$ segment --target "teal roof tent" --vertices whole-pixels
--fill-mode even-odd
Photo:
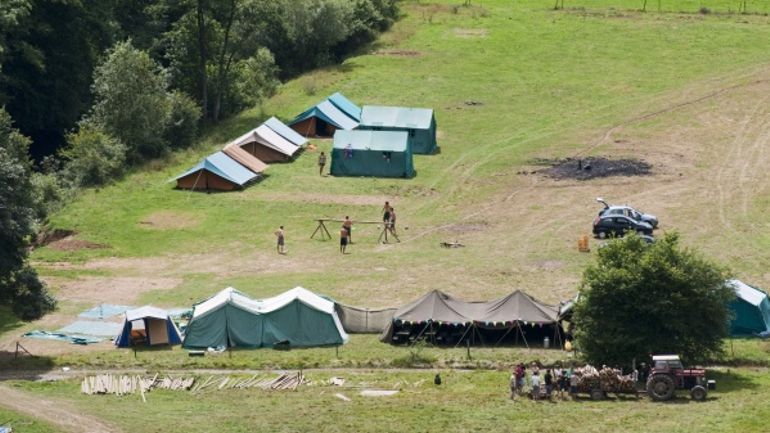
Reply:
[[[364,106],[361,113],[361,119],[358,129],[367,130],[402,131],[408,132],[410,145],[414,154],[434,154],[437,148],[436,135],[436,124],[433,110],[424,108],[414,108],[379,106]]]
[[[759,289],[744,283],[738,280],[728,280],[726,284],[735,290],[736,298],[731,302],[730,307],[734,317],[732,319],[730,325],[730,331],[732,336],[748,336],[770,331],[770,300],[765,292]]]
[[[288,124],[292,129],[304,137],[312,136],[325,137],[331,137],[337,129],[348,130],[354,129],[358,125],[358,121],[356,117],[356,106],[341,94],[337,93],[300,114]]]
[[[341,94],[342,93],[337,92],[329,97],[328,100],[338,108],[350,117],[356,121],[360,123],[361,117],[361,108]]]
[[[408,143],[408,134],[403,131],[367,131],[357,130],[349,131],[337,130],[334,136],[334,142],[331,157],[331,174],[335,176],[355,176],[398,177],[409,178],[415,175],[412,158],[411,148]]]
[[[297,146],[302,146],[307,143],[307,139],[297,133],[275,117],[271,117],[263,123],[265,125],[282,137]]]
[[[202,161],[190,169],[175,178],[178,188],[198,190],[232,190],[240,188],[251,181],[258,178],[259,176],[246,168],[223,152],[221,151],[207,157]]]

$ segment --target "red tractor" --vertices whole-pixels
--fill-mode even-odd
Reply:
[[[654,401],[663,401],[672,399],[675,395],[675,391],[684,389],[689,391],[693,400],[698,401],[704,401],[707,396],[708,390],[714,390],[717,383],[713,380],[706,380],[706,369],[685,369],[678,355],[657,355],[652,357],[653,362],[653,366],[646,384],[647,393]]]

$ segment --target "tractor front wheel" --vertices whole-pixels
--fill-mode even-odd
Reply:
[[[694,387],[690,390],[691,398],[695,401],[701,402],[706,400],[707,395],[707,391],[705,387],[698,385]]]
[[[597,401],[603,400],[605,398],[605,394],[601,389],[597,388],[591,390],[590,395],[591,399]]]
[[[651,398],[656,401],[664,401],[673,398],[675,390],[675,384],[673,378],[667,375],[654,375],[649,380],[647,384],[647,391]]]

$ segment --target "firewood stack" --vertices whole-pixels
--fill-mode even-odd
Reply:
[[[581,393],[589,393],[594,389],[600,389],[605,392],[616,393],[636,393],[636,385],[631,375],[623,375],[620,370],[604,367],[600,371],[589,364],[584,367],[575,369],[574,373],[578,378],[577,391]]]

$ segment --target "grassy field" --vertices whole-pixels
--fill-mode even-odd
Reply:
[[[553,2],[489,0],[458,7],[459,1],[402,2],[404,17],[368,49],[340,65],[309,73],[283,85],[275,97],[209,131],[196,147],[145,165],[114,185],[85,192],[50,220],[53,227],[76,231],[75,243],[50,245],[33,251],[33,262],[60,300],[60,310],[30,325],[10,319],[8,310],[0,310],[0,352],[10,353],[20,333],[36,328],[55,329],[72,321],[79,312],[100,303],[186,307],[230,285],[259,298],[300,285],[347,304],[374,307],[399,305],[436,288],[466,299],[489,299],[519,288],[553,304],[576,294],[583,268],[593,256],[576,252],[576,238],[590,230],[598,196],[639,207],[661,218],[661,231],[678,230],[685,243],[732,269],[739,279],[770,288],[767,256],[770,252],[770,186],[766,174],[770,161],[770,49],[770,3],[749,0],[747,14],[737,14],[738,0],[674,0],[650,1],[644,13],[641,0],[565,0],[565,10],[552,11]],[[548,362],[567,358],[563,352],[516,349],[474,349],[470,360],[463,349],[408,349],[383,345],[373,336],[355,336],[341,350],[245,351],[196,359],[177,349],[134,353],[100,345],[82,347],[43,341],[22,340],[40,358],[1,364],[6,368],[57,367],[174,369],[197,368],[387,368],[420,365],[446,369],[447,386],[411,385],[394,398],[341,402],[324,387],[311,387],[296,393],[266,395],[250,392],[194,396],[157,391],[146,406],[134,398],[78,397],[76,383],[16,383],[33,395],[65,399],[84,411],[128,430],[168,431],[169,413],[178,413],[189,431],[592,431],[762,431],[767,417],[767,371],[744,368],[715,373],[722,389],[706,404],[656,404],[632,401],[538,404],[506,401],[507,369],[512,362],[537,359]],[[433,107],[437,115],[440,154],[415,157],[416,178],[407,180],[318,177],[315,152],[305,151],[294,163],[271,165],[267,179],[238,193],[210,194],[176,191],[169,179],[272,114],[286,120],[338,89],[356,103]],[[653,164],[652,175],[579,181],[550,179],[535,173],[535,158],[633,157]],[[377,244],[378,227],[355,225],[350,255],[339,255],[336,241],[310,240],[317,217],[378,220],[383,201],[393,202],[399,215],[401,244]],[[737,340],[727,343],[727,364],[768,366],[770,350],[766,342]],[[351,382],[389,387],[399,379],[410,383],[432,377],[428,371],[345,371]],[[273,232],[281,223],[287,227],[288,256],[275,254]],[[461,241],[466,248],[446,250],[440,241]],[[330,150],[330,141],[314,140],[321,150]],[[480,369],[471,373],[447,370],[460,367]]]
[[[587,400],[587,395],[577,401],[535,402],[523,399],[513,402],[508,399],[508,371],[441,371],[443,384],[437,387],[433,383],[434,372],[373,371],[320,373],[310,371],[306,376],[313,382],[295,392],[266,392],[252,389],[244,390],[205,391],[201,394],[167,391],[154,391],[147,396],[148,403],[144,405],[138,395],[123,396],[87,396],[79,394],[79,382],[23,382],[15,384],[35,397],[64,401],[86,414],[99,417],[126,431],[166,432],[171,421],[180,430],[195,432],[227,431],[232,432],[268,431],[275,432],[388,432],[392,431],[451,432],[487,431],[492,432],[542,431],[547,432],[628,432],[651,431],[682,432],[766,432],[766,420],[770,413],[766,402],[770,395],[770,377],[764,369],[734,369],[708,372],[717,382],[718,388],[705,403],[693,403],[685,394],[671,403],[654,403],[645,398],[625,397],[598,402]],[[358,395],[362,388],[399,389],[400,393],[389,397],[369,398]],[[344,388],[325,385],[331,376],[343,376],[346,380]],[[353,400],[346,402],[334,397],[338,392]]]
[[[46,423],[32,417],[13,412],[0,407],[0,426],[6,426],[8,425],[15,429],[14,431],[33,433],[57,433],[61,430],[59,430]]]

